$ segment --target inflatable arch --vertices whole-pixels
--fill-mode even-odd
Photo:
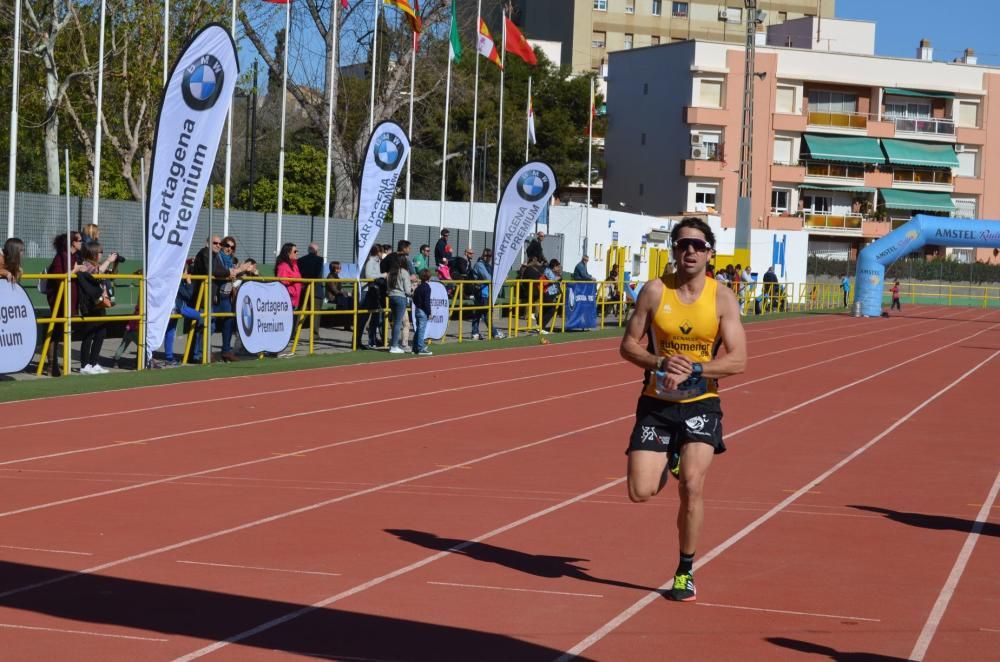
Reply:
[[[926,244],[978,248],[1000,248],[1000,221],[976,220],[920,215],[915,215],[911,221],[874,242],[860,251],[855,282],[855,302],[860,302],[862,316],[879,316],[881,312],[884,275],[886,266],[921,248]]]

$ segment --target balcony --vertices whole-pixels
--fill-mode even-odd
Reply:
[[[766,224],[761,227],[763,228],[780,231],[798,231],[802,230],[803,224],[803,219],[796,216],[790,216],[787,211],[771,210],[770,214],[766,218]]]
[[[805,180],[806,170],[804,166],[796,164],[782,163],[775,162],[771,166],[771,182],[794,183],[803,183]]]
[[[824,234],[839,234],[862,235],[863,215],[859,213],[834,214],[826,212],[815,212],[805,211],[803,219],[803,229],[808,232]]]
[[[730,120],[728,111],[723,108],[695,107],[688,106],[685,110],[685,121],[689,124],[698,124],[716,126],[725,126]]]
[[[892,172],[893,188],[906,188],[920,190],[929,190],[950,192],[953,188],[953,178],[950,170],[942,169],[911,169],[895,167]]]
[[[889,222],[881,220],[866,219],[862,221],[862,236],[866,238],[878,238],[884,236],[890,232],[892,228]]]
[[[861,165],[851,165],[819,161],[805,161],[805,181],[815,183],[850,184],[863,184],[865,177],[865,167]]]
[[[723,162],[720,154],[710,159],[686,159],[684,162],[684,176],[691,177],[723,178],[724,174]]]
[[[772,114],[772,123],[775,131],[804,132],[807,130],[807,116],[799,114],[780,113],[776,112]]]
[[[965,194],[982,195],[985,191],[985,183],[982,178],[976,177],[957,176],[953,178],[954,193],[959,194]]]
[[[864,114],[843,112],[809,111],[807,123],[810,129],[831,129],[839,132],[843,131],[853,134],[866,132],[868,124],[868,116]]]
[[[931,137],[954,141],[956,130],[955,124],[952,120],[929,118],[901,117],[888,115],[884,119],[893,122],[897,134],[905,134],[918,135],[925,138]]]

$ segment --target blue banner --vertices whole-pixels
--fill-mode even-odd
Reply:
[[[597,327],[597,283],[566,283],[565,326],[567,330],[593,329]]]

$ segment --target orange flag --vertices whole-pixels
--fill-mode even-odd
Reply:
[[[537,59],[532,48],[523,35],[511,20],[505,16],[506,35],[505,46],[506,51],[518,56],[530,65],[534,66],[538,64]]]

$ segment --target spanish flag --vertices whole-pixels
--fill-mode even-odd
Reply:
[[[416,0],[387,0],[383,0],[384,4],[394,7],[406,15],[412,29],[415,34],[422,32],[422,20],[419,14],[419,6]]]
[[[496,48],[495,43],[489,30],[486,23],[480,17],[479,24],[479,30],[477,46],[478,53],[486,58],[500,68],[503,68],[500,56]]]
[[[505,15],[506,36],[505,47],[506,51],[518,56],[528,64],[534,66],[538,64],[537,59],[532,48],[523,35],[512,21]]]

